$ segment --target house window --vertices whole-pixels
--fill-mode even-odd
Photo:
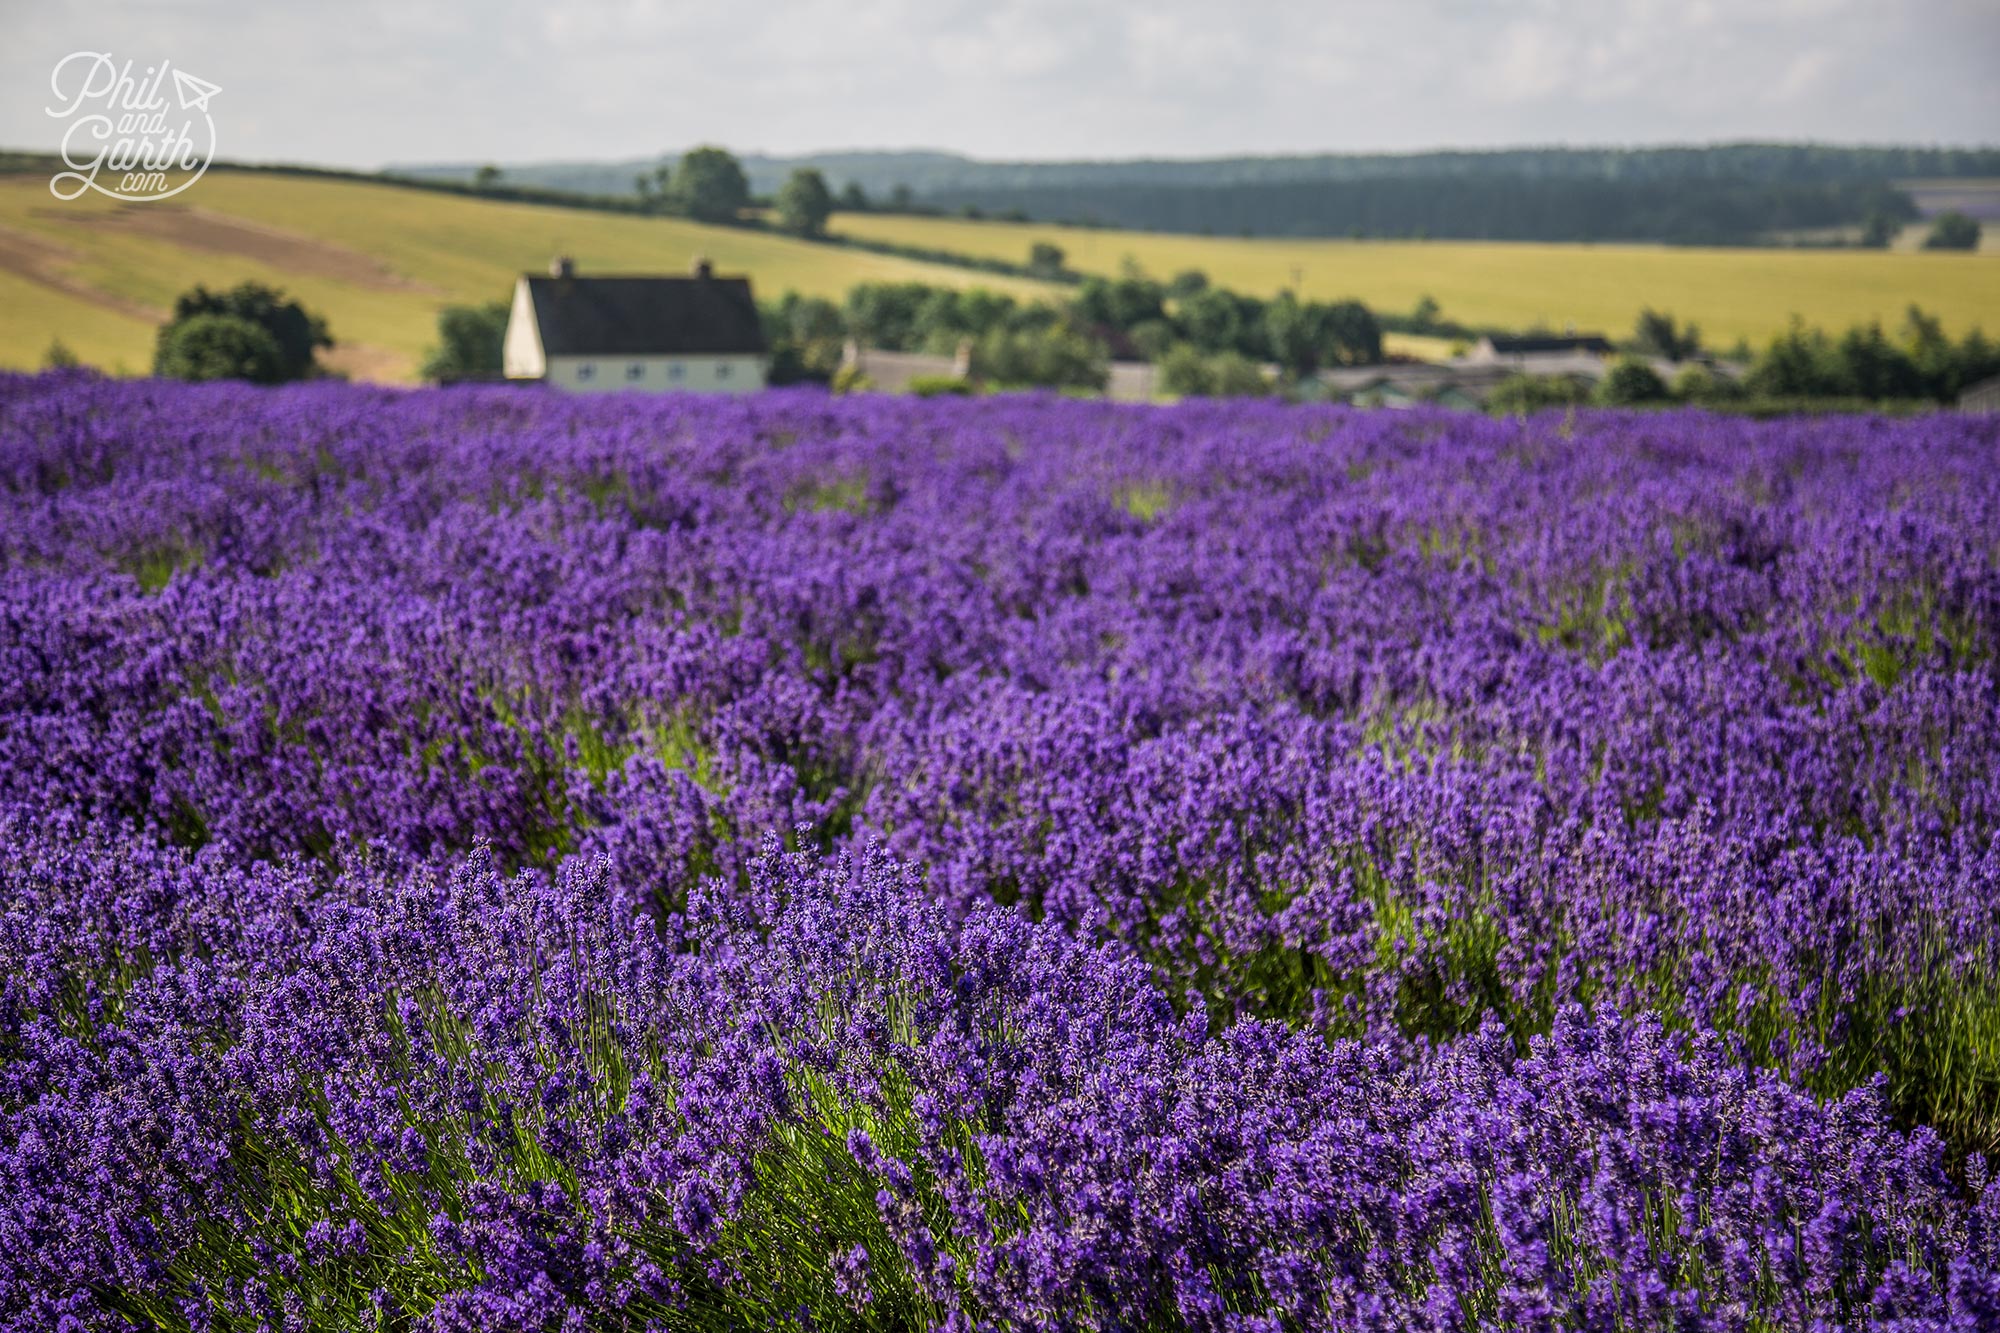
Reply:
[[[668,371],[669,378],[674,381],[681,381],[684,377],[685,366],[681,363],[675,362],[670,365]]]
[[[595,367],[593,363],[581,363],[576,370],[576,378],[580,383],[594,379]]]
[[[716,370],[716,377],[719,381],[729,379],[732,368],[727,362],[718,363]]]
[[[626,378],[628,382],[642,380],[644,371],[643,363],[630,363],[626,369]]]

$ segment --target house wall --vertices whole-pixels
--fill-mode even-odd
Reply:
[[[528,284],[524,278],[517,280],[503,345],[503,370],[506,377],[532,379],[542,377],[546,368],[538,327],[534,318]]]
[[[766,361],[759,356],[619,357],[556,357],[548,358],[546,378],[550,385],[573,393],[635,391],[648,392],[749,393],[765,387]]]

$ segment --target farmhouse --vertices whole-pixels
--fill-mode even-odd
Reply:
[[[1615,350],[1606,339],[1597,335],[1523,335],[1481,337],[1464,360],[1472,364],[1503,365],[1519,370],[1544,374],[1570,372],[1597,375],[1599,364]]]
[[[1958,399],[1957,404],[1960,410],[1969,412],[2000,413],[2000,377],[1994,377],[1979,382],[1963,390]]]
[[[741,393],[764,387],[768,350],[748,278],[715,276],[708,262],[700,259],[687,277],[624,275],[579,277],[570,259],[558,257],[547,276],[523,275],[517,280],[504,343],[503,368],[509,379],[537,379],[571,392],[619,391]]]

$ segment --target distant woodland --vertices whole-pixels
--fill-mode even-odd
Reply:
[[[1487,151],[1079,162],[990,162],[933,152],[845,152],[796,157],[744,155],[739,159],[751,193],[768,198],[801,166],[819,170],[845,208],[970,214],[1162,231],[1238,235],[1414,237],[1560,241],[1625,240],[1696,244],[1754,244],[1818,234],[1827,242],[1874,243],[1920,214],[1901,181],[2000,177],[2000,149],[1866,147],[1747,143],[1696,147],[1634,148],[1528,148]],[[616,197],[633,193],[648,175],[679,160],[666,153],[657,158],[619,162],[557,162],[504,167],[507,185]],[[399,175],[471,182],[480,168],[460,164],[402,168]]]

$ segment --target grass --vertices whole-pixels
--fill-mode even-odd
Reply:
[[[1383,334],[1382,342],[1385,354],[1410,358],[1421,361],[1444,361],[1467,349],[1470,345],[1464,340],[1425,335],[1388,332]]]
[[[1221,285],[1266,296],[1289,286],[1319,299],[1354,296],[1383,311],[1407,312],[1427,293],[1440,302],[1446,317],[1470,325],[1576,327],[1621,336],[1629,332],[1641,307],[1661,308],[1698,323],[1711,346],[1726,347],[1741,336],[1757,343],[1782,330],[1793,313],[1829,329],[1877,318],[1893,325],[1914,300],[1958,331],[1984,320],[2000,333],[2000,264],[1991,255],[1818,250],[1684,248],[1642,245],[1219,238],[940,218],[841,213],[832,230],[855,237],[1023,261],[1034,241],[1049,241],[1064,249],[1069,266],[1085,273],[1116,275],[1128,257],[1157,277],[1197,268]]]
[[[790,289],[837,298],[858,282],[915,280],[952,287],[984,287],[1026,296],[1044,289],[1037,283],[740,229],[710,227],[678,219],[640,217],[462,197],[375,183],[215,170],[179,200],[124,208],[199,210],[186,225],[254,227],[271,240],[264,258],[193,247],[119,219],[120,204],[96,197],[65,203],[52,198],[42,175],[0,176],[0,369],[38,368],[52,338],[60,338],[88,364],[140,373],[150,364],[154,323],[142,311],[164,312],[178,293],[198,282],[214,286],[254,279],[282,286],[328,319],[336,339],[349,346],[333,360],[356,378],[409,381],[435,334],[436,313],[444,304],[504,300],[517,273],[542,270],[557,251],[574,255],[581,272],[684,272],[695,254],[707,255],[724,273],[746,273],[766,298]],[[61,252],[54,266],[61,287],[8,264],[23,246]],[[380,273],[358,282],[350,272],[357,255],[374,262]]]

